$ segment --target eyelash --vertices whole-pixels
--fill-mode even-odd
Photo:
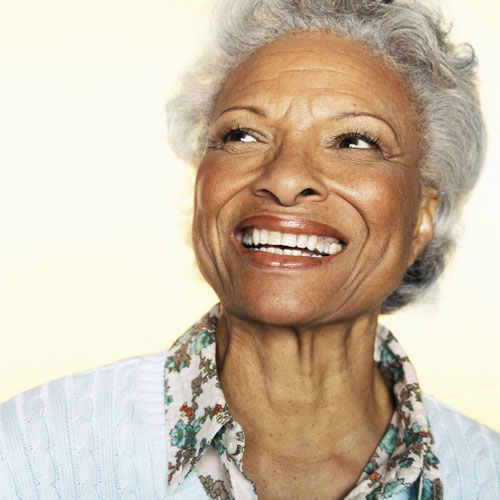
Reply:
[[[230,126],[224,129],[215,136],[208,139],[209,144],[206,149],[219,150],[223,149],[225,145],[229,142],[229,135],[236,133],[247,133],[255,137],[255,133],[249,129],[243,128],[238,125],[237,127]]]
[[[239,133],[246,133],[253,136],[255,135],[250,130],[237,126],[236,128],[232,127],[227,128],[227,129],[222,131],[220,135],[222,144],[226,144],[229,140],[229,136],[232,134]]]
[[[363,131],[358,131],[356,132],[347,133],[337,136],[334,140],[335,144],[339,144],[341,142],[345,139],[359,139],[364,141],[374,146],[377,150],[381,150],[381,146],[379,137],[373,136],[367,132]]]
[[[360,139],[374,146],[377,150],[381,151],[380,139],[365,131],[357,131],[339,135],[334,138],[334,143],[337,145],[346,139]],[[218,149],[223,147],[229,140],[230,134],[241,133],[246,133],[255,137],[255,133],[247,128],[241,127],[239,125],[236,127],[228,127],[221,131],[217,140],[211,140],[210,142],[216,144],[215,148]]]

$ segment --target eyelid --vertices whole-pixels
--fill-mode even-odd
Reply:
[[[332,117],[336,122],[340,123],[344,122],[347,128],[357,131],[362,132],[375,129],[380,131],[377,134],[385,136],[389,133],[393,138],[399,149],[400,147],[400,140],[396,130],[390,122],[384,118],[370,113],[354,113],[342,113]],[[367,133],[368,138],[373,134]]]
[[[373,150],[382,151],[381,143],[379,138],[369,133],[360,131],[350,132],[341,134],[335,137],[334,142],[337,146],[345,139],[359,139],[373,146]],[[357,149],[356,147],[351,149]],[[363,149],[362,147],[358,149]]]
[[[231,134],[236,133],[242,133],[247,134],[253,138],[257,143],[260,139],[255,135],[257,134],[253,130],[238,126],[239,127],[231,127],[225,132],[223,132],[219,135],[221,135],[221,139],[223,143],[229,142],[228,139]],[[246,141],[241,141],[244,142]]]
[[[251,127],[243,126],[234,123],[226,127],[221,127],[221,129],[215,133],[216,141],[223,145],[227,142],[223,139],[233,132],[238,132],[238,131],[246,133],[252,136],[257,142],[264,143],[269,143],[271,137],[266,133]]]

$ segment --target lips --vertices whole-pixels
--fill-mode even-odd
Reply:
[[[310,267],[324,264],[332,258],[342,252],[347,245],[347,241],[344,235],[334,227],[312,220],[301,218],[285,218],[264,214],[247,218],[240,223],[234,233],[238,249],[255,264],[266,267],[293,268]]]
[[[347,244],[346,237],[337,229],[331,226],[315,221],[303,218],[284,218],[267,214],[251,216],[238,224],[236,231],[240,231],[251,227],[255,227],[262,229],[272,230],[285,233],[314,235],[335,238]]]

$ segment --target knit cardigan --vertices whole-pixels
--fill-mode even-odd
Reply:
[[[167,443],[164,400],[164,372],[165,352],[133,359],[50,382],[16,397],[0,405],[0,500],[161,500],[208,500],[196,473],[192,471],[174,494],[167,493]],[[469,419],[427,395],[425,400],[442,468],[445,500],[500,500],[500,435]],[[392,499],[405,500],[416,498],[416,488],[410,488]]]

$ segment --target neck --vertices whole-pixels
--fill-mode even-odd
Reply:
[[[226,397],[235,408],[247,400],[250,393],[258,393],[258,399],[278,412],[288,410],[291,404],[295,409],[303,407],[308,412],[312,405],[331,406],[330,410],[344,414],[345,407],[339,408],[339,401],[348,400],[350,406],[359,406],[363,408],[375,404],[378,397],[386,398],[388,392],[373,360],[373,355],[378,313],[370,314],[348,323],[323,325],[314,327],[295,327],[267,325],[231,316],[222,308],[217,328],[217,366]]]
[[[233,316],[222,309],[217,328],[217,362],[221,384],[231,413],[244,428],[247,439],[247,449],[258,450],[260,458],[267,453],[275,461],[278,453],[281,460],[295,460],[314,448],[314,454],[306,454],[313,462],[322,463],[334,456],[344,463],[343,458],[354,450],[360,451],[358,462],[353,465],[355,477],[366,464],[388,425],[393,411],[391,396],[373,360],[373,353],[378,313],[372,313],[348,323],[324,325],[304,328],[266,325]],[[245,463],[252,469],[252,461],[245,451]]]

